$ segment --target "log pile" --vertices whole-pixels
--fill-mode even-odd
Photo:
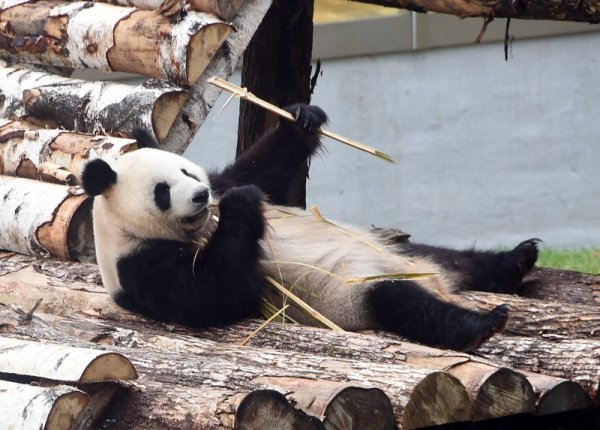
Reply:
[[[484,422],[495,418],[518,415],[538,416],[589,408],[597,398],[600,380],[599,332],[586,323],[600,315],[600,305],[588,305],[578,320],[566,304],[553,325],[555,306],[538,297],[556,288],[554,271],[539,270],[532,276],[540,280],[536,299],[504,297],[514,310],[505,334],[495,337],[472,355],[411,344],[388,333],[347,333],[274,322],[257,331],[261,321],[245,321],[234,326],[199,331],[151,321],[118,308],[104,292],[96,265],[37,259],[16,254],[0,255],[0,315],[3,337],[54,344],[67,344],[88,350],[97,348],[127,357],[141,376],[134,385],[120,388],[96,428],[116,429],[137,427],[198,428],[255,428],[272,428],[277,423],[295,423],[303,428],[415,428],[463,421]],[[588,293],[600,287],[600,277],[570,274],[573,284],[589,287]],[[480,307],[492,306],[500,298],[486,293],[470,293],[466,296]],[[19,310],[30,310],[42,299],[28,323],[19,323]]]

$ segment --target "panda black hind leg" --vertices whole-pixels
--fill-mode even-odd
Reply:
[[[533,268],[538,256],[538,247],[539,239],[530,239],[522,242],[510,251],[501,252],[470,250],[456,250],[419,244],[409,243],[403,244],[398,248],[402,254],[412,256],[427,257],[447,270],[459,274],[460,281],[457,285],[460,289],[512,294],[518,292],[524,276]]]
[[[367,293],[366,300],[370,315],[382,329],[395,332],[410,340],[429,345],[461,351],[469,351],[475,349],[497,332],[503,330],[508,317],[508,305],[500,305],[486,313],[482,313],[461,307],[442,298],[438,298],[415,282],[409,281],[383,281],[378,283]]]

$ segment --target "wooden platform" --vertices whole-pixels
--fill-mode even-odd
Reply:
[[[77,428],[232,428],[237,417],[237,428],[276,428],[283,423],[294,422],[302,428],[376,429],[391,428],[414,428],[462,422],[481,423],[481,428],[490,428],[495,419],[514,416],[536,423],[546,422],[544,416],[579,410],[578,420],[594,420],[600,417],[596,404],[600,379],[600,277],[540,269],[531,278],[525,297],[470,293],[464,295],[481,309],[501,302],[509,303],[513,312],[505,333],[490,340],[473,355],[444,351],[408,343],[389,333],[342,333],[294,325],[273,323],[261,328],[262,321],[247,321],[225,328],[195,331],[178,326],[153,322],[119,309],[104,292],[96,265],[36,259],[12,253],[0,254],[0,327],[6,347],[0,341],[0,379],[21,384],[42,381],[47,390],[66,385],[83,393],[87,420]],[[99,348],[130,360],[140,378],[106,378],[90,383],[29,370],[37,366],[3,367],[2,354],[16,340],[75,347],[96,352]],[[40,360],[36,353],[23,353],[20,362]],[[28,312],[42,299],[34,313]],[[127,383],[107,380],[129,379]]]

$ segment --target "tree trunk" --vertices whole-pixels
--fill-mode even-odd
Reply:
[[[277,106],[282,107],[298,102],[309,103],[311,98],[310,79],[312,47],[313,15],[313,0],[297,2],[290,0],[275,1],[255,34],[244,55],[242,70],[242,85],[257,96]],[[279,121],[278,117],[257,106],[241,101],[238,134],[237,155],[243,153],[261,136]],[[293,181],[284,204],[305,207],[306,181],[308,165]]]
[[[71,130],[94,134],[107,133],[119,136],[128,136],[134,128],[141,128],[163,143],[174,121],[188,97],[187,93],[180,88],[166,82],[156,80],[133,86],[108,82],[94,82],[72,79],[15,66],[0,68],[0,96],[4,97],[0,115],[7,118],[12,117],[23,118],[34,117],[39,120],[44,120],[48,127],[62,127]]]
[[[596,0],[569,0],[557,2],[548,0],[541,1],[521,0],[506,2],[499,2],[494,0],[371,0],[351,0],[356,2],[373,4],[383,6],[401,8],[419,12],[434,12],[455,15],[461,18],[470,17],[501,18],[536,19],[566,21],[578,21],[594,23],[600,22],[600,3]]]
[[[227,21],[231,20],[236,14],[244,2],[244,0],[185,0],[184,5],[186,9],[191,11],[211,13]],[[97,1],[122,6],[127,6],[134,7],[141,10],[160,10],[166,0],[94,0]]]
[[[91,158],[100,157],[106,160],[115,160],[124,153],[135,149],[135,140],[98,136],[85,135],[64,130],[39,128],[26,121],[12,121],[0,119],[0,174],[71,185],[79,184],[79,179],[84,165]]]
[[[27,1],[3,6],[0,18],[0,25],[5,29],[0,35],[0,56],[11,61],[77,68],[95,68],[106,71],[118,71],[135,73],[156,78],[168,79],[180,85],[189,86],[194,84],[232,28],[209,14],[190,12],[178,21],[166,17],[153,11],[142,11],[99,3],[81,2],[65,3],[46,1]]]
[[[0,213],[0,248],[40,256],[52,256],[64,259],[92,260],[94,253],[93,249],[91,210],[92,200],[78,191],[65,186],[6,176],[0,176],[0,199],[2,206]]]
[[[226,79],[231,75],[249,42],[271,4],[271,0],[246,0],[235,17],[232,23],[236,30],[230,33],[226,41],[217,52],[200,78],[190,90],[190,98],[183,107],[171,130],[163,147],[167,150],[179,154],[183,153],[206,118],[221,92],[218,88],[208,83],[207,79],[213,76],[217,76]]]

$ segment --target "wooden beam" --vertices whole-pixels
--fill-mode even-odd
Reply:
[[[470,17],[533,19],[544,20],[573,21],[595,23],[600,22],[600,0],[565,0],[561,1],[543,0],[539,1],[531,0],[405,0],[351,0],[356,2],[372,4],[388,7],[400,8],[418,12],[433,12],[454,15],[461,18]]]

